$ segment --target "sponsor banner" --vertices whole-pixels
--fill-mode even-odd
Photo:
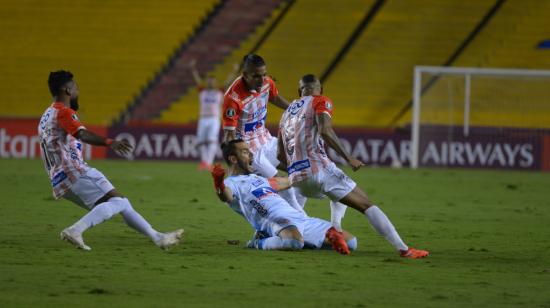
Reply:
[[[39,140],[37,134],[37,128],[39,123],[39,119],[9,119],[0,118],[0,158],[21,158],[25,159],[40,158],[40,153]],[[83,157],[87,160],[106,157],[106,147],[93,147],[83,143]],[[101,135],[106,135],[107,131],[104,127],[87,126],[87,128]]]
[[[127,158],[134,159],[180,160],[199,160],[199,152],[196,139],[196,130],[194,126],[169,126],[147,125],[133,125],[124,127],[113,127],[109,129],[109,136],[116,139],[126,139],[133,146],[134,150],[132,154]],[[121,158],[110,150],[106,153],[108,158]],[[221,150],[217,151],[216,158],[221,159]]]
[[[440,128],[422,136],[419,154],[420,166],[470,168],[493,168],[533,170],[542,168],[543,156],[546,163],[550,165],[549,159],[543,153],[545,148],[546,153],[550,153],[550,141],[541,137],[540,131],[530,134],[525,131],[521,134],[514,133],[492,132],[483,129],[477,130],[472,127],[468,138],[460,137],[461,134],[450,135],[448,130]],[[133,159],[186,160],[198,160],[199,158],[194,126],[139,126],[116,127],[109,129],[109,135],[118,139],[127,139],[134,147]],[[339,129],[338,129],[336,130],[344,147],[355,157],[370,165],[402,167],[410,165],[411,151],[410,134],[408,130]],[[336,163],[345,163],[333,150],[329,149],[327,153]],[[112,158],[119,158],[110,150],[106,156]],[[217,151],[217,158],[221,160],[221,151]],[[544,139],[546,147],[542,148]]]

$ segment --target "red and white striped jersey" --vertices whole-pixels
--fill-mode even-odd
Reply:
[[[200,85],[197,89],[198,89],[199,93],[200,109],[200,117],[212,117],[219,118],[220,109],[223,99],[223,90],[218,88],[208,89]]]
[[[292,184],[306,179],[317,173],[319,169],[327,167],[332,162],[328,157],[325,151],[324,142],[320,136],[318,124],[316,120],[316,114],[324,113],[332,117],[333,104],[329,98],[324,96],[306,96],[296,100],[294,100],[283,114],[280,123],[279,128],[287,159],[289,179]]]
[[[38,133],[40,144],[41,154],[46,170],[50,177],[53,190],[53,195],[57,199],[67,192],[80,176],[85,174],[89,170],[89,166],[83,161],[82,154],[82,144],[73,136],[79,130],[84,128],[78,119],[74,111],[60,102],[55,102],[45,111],[40,120],[38,128]]]
[[[248,90],[242,77],[238,77],[233,83],[226,92],[224,96],[223,111],[223,129],[232,130],[236,130],[236,136],[246,142],[253,153],[269,141],[272,137],[269,131],[265,126],[267,111],[267,105],[269,101],[278,96],[278,90],[272,78],[266,77],[259,93],[254,90]]]

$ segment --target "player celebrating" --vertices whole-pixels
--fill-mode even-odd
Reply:
[[[333,222],[339,225],[345,211],[345,206],[336,202],[342,203],[357,210],[366,216],[370,223],[377,232],[385,237],[399,252],[402,257],[415,258],[420,258],[428,256],[429,252],[408,247],[402,240],[394,227],[382,210],[372,203],[361,189],[357,187],[355,182],[341,171],[327,156],[324,149],[324,142],[346,160],[355,172],[365,164],[350,155],[343,147],[333,129],[331,120],[333,104],[330,99],[322,95],[322,87],[320,81],[312,74],[303,77],[299,83],[299,91],[302,97],[292,103],[282,116],[279,128],[279,159],[286,162],[291,185],[298,188],[302,194],[308,197],[322,197],[326,195],[333,201],[331,205]]]
[[[90,168],[83,160],[81,151],[82,147],[81,141],[92,145],[105,146],[109,147],[120,155],[128,155],[132,149],[128,141],[118,141],[99,136],[88,130],[82,125],[77,117],[79,89],[70,72],[62,70],[50,73],[48,80],[48,85],[54,101],[41,117],[38,129],[42,157],[53,188],[53,194],[56,199],[63,197],[90,211],[74,224],[61,232],[61,238],[84,250],[92,250],[83,242],[82,233],[88,229],[109,219],[119,212],[129,226],[149,237],[159,248],[166,249],[179,243],[183,229],[167,233],[158,232],[137,212],[133,209],[128,199],[119,194],[102,173],[94,168]]]
[[[268,101],[285,110],[288,106],[288,102],[278,94],[278,90],[273,80],[267,76],[266,64],[263,58],[254,54],[244,56],[242,68],[242,76],[236,79],[226,92],[224,96],[223,111],[223,127],[224,133],[223,142],[226,143],[237,138],[244,140],[248,144],[250,151],[254,154],[252,164],[254,172],[268,178],[274,177],[277,173],[277,168],[280,162],[277,158],[277,139],[273,137],[265,126]],[[295,208],[302,211],[302,207],[298,204],[293,188],[281,192],[281,196]]]
[[[356,249],[357,241],[354,236],[345,231],[339,232],[327,221],[306,216],[304,213],[293,208],[277,194],[277,190],[289,188],[288,178],[273,178],[269,180],[265,178],[252,173],[252,167],[253,155],[246,143],[242,140],[236,138],[223,146],[223,156],[229,167],[229,177],[224,180],[225,170],[218,165],[214,166],[212,173],[218,197],[225,202],[236,212],[245,218],[255,229],[258,234],[267,234],[266,238],[256,238],[249,242],[248,247],[265,250],[297,250],[305,247],[317,249],[323,247],[332,245],[333,249],[343,254],[349,254],[351,250]]]
[[[199,170],[209,170],[215,158],[218,147],[218,139],[220,127],[220,108],[223,100],[224,88],[217,88],[216,83],[216,79],[212,76],[206,76],[204,83],[196,67],[196,60],[190,61],[190,67],[193,78],[196,83],[199,94],[200,106],[200,116],[197,128],[197,146],[200,152],[201,161],[199,165]],[[239,70],[239,64],[233,64],[233,70],[226,79],[225,88],[227,88]]]

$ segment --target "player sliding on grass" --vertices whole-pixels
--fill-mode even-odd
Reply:
[[[287,162],[290,184],[307,197],[321,198],[327,195],[331,200],[332,224],[339,228],[347,206],[351,207],[364,214],[376,231],[387,239],[399,252],[402,257],[415,258],[420,258],[428,256],[429,252],[408,247],[402,240],[393,225],[384,213],[368,199],[367,194],[357,187],[355,182],[340,170],[326,155],[324,147],[324,142],[346,160],[355,172],[365,164],[350,155],[343,147],[333,129],[331,120],[333,105],[330,99],[322,95],[322,87],[320,81],[313,75],[306,75],[299,81],[299,91],[301,98],[293,101],[282,117],[279,127],[279,153],[278,157],[281,162]]]
[[[77,117],[79,89],[70,72],[66,71],[56,71],[49,74],[48,85],[54,101],[41,117],[38,129],[42,158],[50,178],[54,196],[58,200],[61,196],[90,211],[78,221],[61,232],[61,238],[68,241],[80,249],[91,250],[83,241],[82,232],[109,219],[119,212],[129,226],[149,237],[160,248],[165,249],[178,244],[183,232],[183,228],[166,234],[158,232],[137,212],[133,209],[128,199],[119,194],[102,173],[94,168],[90,168],[83,160],[81,141],[89,144],[109,147],[120,155],[125,155],[131,152],[132,148],[126,140],[118,141],[99,136],[86,129],[80,122]]]
[[[269,180],[261,176],[252,174],[253,155],[246,143],[242,140],[236,139],[225,144],[223,148],[223,156],[229,167],[229,176],[224,180],[225,170],[219,165],[215,165],[212,171],[215,186],[218,197],[249,222],[256,231],[256,235],[268,235],[263,238],[256,237],[248,243],[248,247],[264,250],[297,250],[306,247],[315,249],[332,246],[338,253],[349,254],[351,250],[356,249],[357,241],[355,237],[346,231],[339,232],[327,221],[310,217],[290,206],[283,198],[278,195],[277,191],[289,187],[288,178],[273,178]]]

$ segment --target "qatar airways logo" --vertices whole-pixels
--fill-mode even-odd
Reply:
[[[430,141],[419,152],[419,162],[421,166],[483,167],[502,168],[515,168],[526,169],[533,168],[536,162],[534,145],[530,143],[480,142],[467,141],[447,142]],[[342,137],[341,142],[346,149],[353,156],[368,164],[375,165],[385,165],[400,166],[410,163],[411,155],[411,145],[409,140],[375,139],[364,139],[350,140]],[[335,151],[329,149],[328,154],[335,162],[344,163]]]

